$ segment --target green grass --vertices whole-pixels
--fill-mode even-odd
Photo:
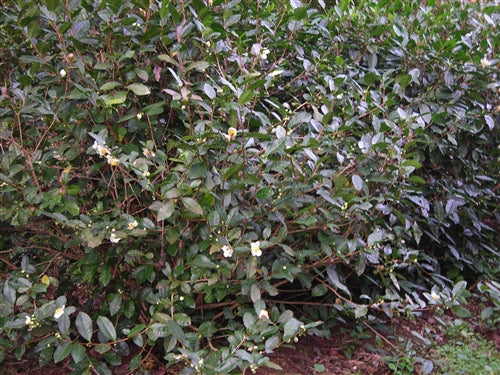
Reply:
[[[434,358],[430,358],[434,363],[434,369],[433,374],[462,375],[492,375],[500,373],[500,352],[494,344],[472,331],[472,327],[467,323],[460,321],[455,321],[448,331],[447,340],[446,344],[434,347],[433,353],[437,356]]]

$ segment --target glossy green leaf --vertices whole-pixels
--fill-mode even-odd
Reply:
[[[72,350],[71,351],[71,355],[73,359],[74,362],[77,363],[81,362],[86,356],[86,352],[85,347],[81,344],[73,344]]]
[[[194,214],[199,216],[203,215],[203,209],[200,205],[195,199],[187,197],[182,197],[182,202],[186,209],[187,209]]]
[[[216,92],[212,85],[205,83],[203,87],[203,89],[205,93],[210,99],[214,99],[216,96]]]
[[[56,363],[60,362],[70,355],[72,352],[73,346],[74,344],[70,342],[61,342],[57,347],[55,350],[53,356],[55,364]]]
[[[127,86],[127,90],[128,89],[134,92],[136,95],[141,96],[148,95],[151,93],[149,88],[143,84],[139,83],[135,83]]]
[[[98,316],[97,320],[96,321],[98,326],[101,333],[111,341],[115,341],[117,336],[116,337],[116,332],[115,328],[113,324],[107,317],[103,316]]]
[[[86,341],[91,342],[92,338],[93,328],[93,324],[91,318],[84,312],[80,311],[77,316],[75,320],[75,325],[79,333]]]
[[[283,330],[283,340],[286,342],[290,341],[298,332],[300,327],[302,324],[300,321],[294,318],[290,318],[284,325]]]
[[[102,85],[100,88],[101,91],[107,91],[115,89],[116,87],[120,87],[121,85],[121,83],[114,81],[110,82],[108,82]]]
[[[253,89],[249,89],[249,90],[244,91],[238,99],[238,103],[239,105],[243,105],[247,103],[253,99],[254,95],[254,91]]]

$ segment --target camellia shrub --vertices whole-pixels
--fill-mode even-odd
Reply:
[[[35,357],[41,366],[62,361],[77,374],[111,374],[126,365],[131,373],[147,373],[159,365],[184,365],[183,374],[235,374],[273,364],[266,355],[282,344],[295,341],[307,331],[324,336],[335,320],[411,315],[440,305],[466,315],[460,299],[471,283],[481,279],[487,285],[499,275],[499,183],[498,50],[500,15],[494,2],[417,1],[139,0],[31,0],[1,3],[0,196],[0,259],[2,292],[0,296],[0,359]]]

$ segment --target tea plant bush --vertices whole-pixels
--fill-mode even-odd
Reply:
[[[75,374],[111,374],[116,367],[126,363],[131,373],[148,373],[158,361],[167,366],[184,363],[183,373],[230,374],[273,364],[266,355],[285,342],[292,342],[307,331],[325,336],[333,319],[374,317],[381,312],[392,317],[442,305],[463,312],[460,300],[469,282],[481,279],[486,283],[498,276],[498,109],[498,10],[493,2],[379,1],[230,1],[214,0],[132,1],[43,0],[2,2],[1,24],[0,195],[2,293],[0,299],[0,358],[35,356],[41,365],[65,361]]]

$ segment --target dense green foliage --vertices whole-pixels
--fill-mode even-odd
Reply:
[[[129,361],[131,371],[149,371],[152,358],[187,364],[185,373],[226,374],[273,365],[265,355],[307,331],[325,335],[334,319],[415,314],[424,309],[446,305],[465,315],[460,299],[469,281],[484,280],[485,291],[499,273],[499,187],[498,62],[500,14],[492,2],[357,1],[149,0],[4,1],[0,21],[2,88],[0,102],[0,268],[3,274],[0,302],[0,361],[6,353],[37,356],[41,365],[66,360],[76,373],[111,374],[113,366]]]

